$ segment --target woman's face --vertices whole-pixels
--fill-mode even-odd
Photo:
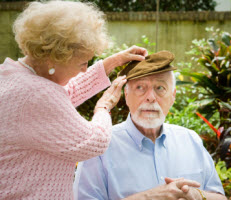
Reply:
[[[57,83],[63,86],[67,84],[71,78],[75,77],[75,76],[81,72],[86,72],[88,64],[88,61],[91,60],[94,55],[92,52],[91,54],[80,56],[76,56],[71,59],[68,63],[64,64],[55,64],[55,73],[52,78]]]

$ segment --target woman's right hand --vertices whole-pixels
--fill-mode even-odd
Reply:
[[[115,67],[124,65],[125,64],[133,60],[140,61],[144,60],[147,55],[148,57],[148,53],[146,49],[141,47],[135,46],[135,45],[125,50],[119,52],[108,57],[103,60],[103,64],[105,69],[106,74],[108,75]]]
[[[110,87],[105,91],[103,95],[98,101],[95,107],[95,111],[96,113],[98,109],[107,109],[109,111],[117,104],[121,96],[121,90],[124,84],[127,82],[126,77],[127,76],[120,76],[115,79]]]

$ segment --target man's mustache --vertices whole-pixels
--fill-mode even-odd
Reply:
[[[150,103],[152,104],[148,103],[143,103],[145,104],[141,104],[138,109],[139,111],[141,110],[156,111],[160,111],[158,112],[162,111],[161,108],[158,103]]]

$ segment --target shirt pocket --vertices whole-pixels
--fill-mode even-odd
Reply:
[[[190,180],[193,180],[199,182],[201,185],[201,189],[204,183],[203,173],[202,169],[195,169],[197,170],[184,171],[176,173],[177,175],[176,174],[175,178],[182,178]]]

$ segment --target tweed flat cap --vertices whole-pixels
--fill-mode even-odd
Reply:
[[[147,56],[144,61],[133,61],[128,64],[119,74],[119,76],[121,76],[126,75],[127,80],[130,80],[146,76],[150,75],[167,71],[171,71],[177,69],[176,67],[170,65],[170,64],[174,59],[175,58],[174,54],[168,51],[161,51]]]

